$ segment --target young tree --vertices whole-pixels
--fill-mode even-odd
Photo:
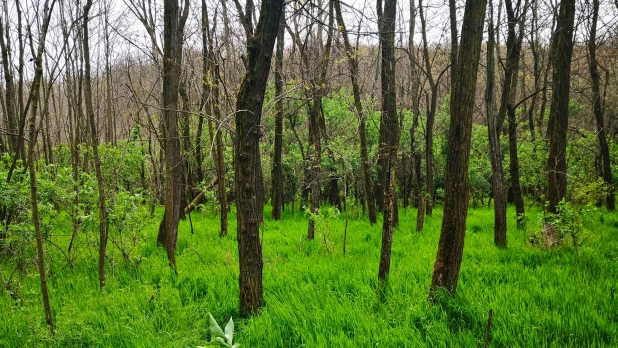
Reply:
[[[246,71],[238,93],[235,118],[236,132],[234,154],[235,181],[237,198],[237,233],[240,271],[239,278],[240,297],[239,304],[241,315],[247,317],[261,308],[263,296],[262,279],[262,247],[259,236],[260,227],[263,222],[264,193],[259,143],[261,132],[261,120],[262,110],[273,50],[283,9],[283,0],[264,0],[261,5],[259,21],[254,31],[251,19],[253,7],[249,7],[245,13],[238,11],[247,37]]]
[[[370,224],[374,225],[377,221],[375,203],[372,189],[372,182],[370,172],[367,146],[366,125],[365,115],[363,111],[360,88],[358,82],[358,64],[357,55],[355,49],[351,46],[342,13],[341,6],[339,1],[334,1],[335,8],[338,26],[341,32],[348,62],[349,69],[355,108],[359,120],[358,131],[360,139],[361,161],[361,172],[363,184],[363,196],[368,208]]]
[[[99,145],[99,140],[95,118],[92,97],[91,65],[90,61],[89,30],[88,24],[89,20],[89,14],[92,4],[92,0],[87,0],[83,10],[83,40],[84,78],[84,92],[86,111],[90,127],[91,145],[93,149],[93,153],[95,172],[98,186],[99,202],[99,284],[102,291],[105,287],[105,262],[106,248],[108,239],[107,226],[107,214],[105,202],[105,185],[101,167],[101,162],[98,149]]]
[[[283,78],[283,66],[285,39],[285,15],[282,15],[278,30],[275,63],[275,95],[276,103],[275,126],[274,152],[273,157],[272,184],[273,195],[272,202],[272,216],[273,220],[280,220],[283,206],[283,170],[282,166],[283,138],[283,121],[284,117],[283,90],[284,83]]]
[[[553,39],[553,50],[552,59],[554,68],[553,77],[553,92],[550,110],[548,129],[550,151],[548,161],[548,212],[555,213],[557,205],[566,196],[567,180],[566,173],[567,169],[566,156],[567,134],[569,117],[569,102],[571,63],[573,48],[573,38],[575,10],[575,0],[565,0],[560,3],[560,7]]]
[[[452,97],[451,122],[450,122],[446,170],[444,215],[438,248],[429,295],[432,299],[438,288],[444,288],[454,296],[456,291],[463,252],[470,184],[468,174],[472,127],[472,119],[477,79],[477,69],[479,64],[486,5],[486,0],[467,0],[464,14],[461,45],[460,44],[457,60],[458,67]]]
[[[32,210],[32,216],[36,238],[37,254],[37,262],[41,284],[41,288],[46,321],[49,326],[52,333],[54,332],[54,327],[48,291],[44,257],[43,240],[38,204],[36,170],[35,166],[36,124],[37,114],[39,103],[40,88],[43,75],[43,54],[51,16],[56,0],[46,0],[43,9],[43,19],[36,56],[33,60],[35,65],[35,74],[33,78],[32,86],[24,113],[30,108],[29,129],[28,156],[28,164],[30,183],[30,194]],[[30,35],[31,45],[33,45],[31,36]]]
[[[486,67],[487,74],[486,89],[486,102],[490,160],[492,165],[492,188],[494,203],[494,242],[497,246],[506,247],[506,199],[504,183],[502,161],[500,153],[500,129],[497,124],[497,115],[495,93],[495,60],[494,56],[495,40],[493,9],[492,0],[488,0],[488,6],[489,10]]]

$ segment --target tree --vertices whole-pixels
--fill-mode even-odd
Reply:
[[[275,135],[273,161],[272,186],[273,193],[272,204],[272,216],[273,220],[280,220],[284,201],[283,196],[283,165],[282,161],[283,141],[283,122],[284,116],[283,93],[283,69],[285,29],[286,25],[284,15],[282,15],[278,30],[275,63],[275,92],[276,104],[275,127]]]
[[[165,152],[165,210],[157,241],[165,247],[170,265],[176,271],[176,264],[175,254],[178,230],[178,224],[181,212],[182,174],[178,120],[178,103],[179,85],[182,57],[182,45],[184,28],[189,12],[189,0],[185,0],[182,14],[177,0],[164,0],[163,72],[163,91],[162,99],[164,108],[162,118]]]
[[[438,288],[444,288],[455,297],[463,252],[469,194],[469,177],[468,173],[472,126],[472,119],[477,79],[477,69],[479,64],[486,5],[486,0],[467,0],[464,14],[461,45],[460,44],[457,60],[457,73],[452,95],[451,121],[449,131],[445,184],[445,195],[444,214],[436,259],[429,293],[430,298],[434,297]]]
[[[448,66],[440,72],[437,79],[433,78],[432,65],[428,45],[426,22],[426,18],[423,5],[421,0],[419,0],[419,10],[421,22],[421,30],[423,41],[423,55],[425,66],[425,73],[430,87],[431,95],[430,103],[427,110],[425,138],[426,181],[426,191],[427,199],[425,203],[426,215],[432,215],[434,200],[433,156],[433,145],[434,135],[433,135],[437,102],[438,87],[440,79],[447,70]],[[455,41],[457,37],[456,26],[451,30],[455,32]],[[457,42],[455,42],[451,48],[456,50]],[[451,55],[451,60],[457,58]]]
[[[506,246],[506,198],[504,184],[502,161],[500,153],[500,129],[497,124],[497,115],[495,95],[495,60],[494,56],[495,40],[493,9],[492,0],[488,0],[488,6],[489,10],[487,52],[487,63],[486,100],[486,105],[489,145],[489,154],[492,167],[492,188],[494,203],[494,243],[498,246],[502,247]]]
[[[355,51],[351,46],[342,13],[339,0],[334,2],[338,26],[340,28],[347,57],[355,108],[359,120],[358,127],[358,131],[360,139],[361,161],[361,171],[363,186],[363,196],[368,208],[370,224],[374,225],[377,221],[375,202],[372,190],[372,182],[370,172],[367,146],[366,125],[365,115],[363,111],[360,88],[358,82],[358,62]]]
[[[596,57],[597,43],[596,39],[597,25],[599,17],[599,0],[593,0],[592,7],[592,14],[590,30],[587,46],[588,46],[588,62],[592,85],[592,100],[594,116],[596,121],[596,132],[602,159],[602,178],[609,189],[605,198],[605,202],[607,209],[611,211],[615,210],[615,191],[613,184],[609,147],[607,142],[603,108],[601,104],[600,79]]]
[[[106,248],[108,239],[107,222],[107,214],[105,202],[105,185],[101,167],[101,162],[98,149],[99,145],[99,141],[92,99],[92,88],[89,39],[90,41],[88,24],[89,20],[89,12],[92,5],[92,0],[87,0],[83,12],[83,54],[84,62],[84,92],[86,111],[90,127],[90,138],[93,151],[94,164],[98,188],[99,200],[99,284],[102,291],[105,287],[105,264]]]
[[[384,7],[381,0],[377,0],[377,5],[379,36],[381,48],[381,82],[382,104],[380,123],[380,145],[378,161],[383,200],[383,217],[382,240],[378,279],[384,282],[387,278],[390,270],[390,263],[393,229],[396,223],[396,214],[395,167],[399,138],[399,127],[396,109],[395,62],[394,44],[395,40],[396,0],[384,0]]]
[[[548,202],[547,211],[555,214],[558,203],[566,196],[567,180],[566,147],[569,116],[570,68],[573,49],[573,38],[575,10],[575,0],[566,0],[561,2],[553,39],[553,50],[552,59],[554,68],[553,77],[553,89],[548,128],[549,141],[548,176]]]
[[[237,198],[237,233],[240,271],[239,278],[240,297],[239,304],[241,316],[246,317],[262,308],[263,291],[262,284],[262,247],[259,237],[259,232],[263,219],[264,192],[259,144],[261,133],[261,117],[265,91],[268,78],[273,50],[283,9],[283,0],[264,0],[261,5],[259,20],[254,32],[251,19],[253,7],[249,7],[245,13],[238,11],[247,37],[246,71],[238,92],[235,117],[236,131],[234,154],[235,182]]]
[[[38,204],[36,171],[35,164],[36,126],[37,113],[39,104],[40,87],[43,74],[43,54],[51,16],[56,0],[46,0],[43,9],[43,19],[36,56],[33,60],[35,65],[35,73],[25,111],[30,107],[29,130],[28,155],[28,166],[30,182],[30,194],[32,210],[32,218],[36,237],[37,255],[37,262],[39,273],[46,321],[52,333],[54,332],[54,327],[48,291],[44,257],[43,240]],[[33,47],[32,38],[30,35],[30,43]]]

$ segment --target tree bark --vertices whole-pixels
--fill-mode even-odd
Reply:
[[[493,12],[493,5],[491,0],[488,0],[488,6],[489,10],[488,31],[487,54],[487,68],[486,105],[489,143],[489,152],[492,168],[492,189],[494,201],[494,244],[499,247],[506,247],[507,240],[506,237],[507,228],[506,217],[506,200],[500,144],[500,130],[497,125],[497,115],[495,95],[495,60],[494,56],[495,38]]]
[[[432,216],[434,200],[433,156],[433,132],[437,100],[437,84],[433,77],[428,46],[426,22],[422,0],[419,0],[419,10],[420,14],[423,43],[423,54],[427,78],[431,89],[431,97],[427,112],[425,139],[425,151],[426,173],[426,194],[425,207],[426,215]],[[451,60],[457,58],[451,55]],[[455,48],[457,44],[455,41]],[[455,39],[457,34],[455,33]]]
[[[395,59],[394,47],[395,35],[396,8],[397,0],[384,0],[384,5],[382,9],[382,0],[377,0],[378,23],[381,49],[381,81],[382,109],[380,127],[380,145],[378,162],[379,166],[380,180],[383,192],[383,219],[381,252],[378,279],[386,282],[390,269],[390,264],[393,229],[396,223],[396,206],[397,202],[396,195],[395,168],[394,164],[397,154],[399,135],[399,127],[396,108]]]
[[[283,121],[284,117],[283,90],[284,83],[283,78],[283,69],[285,30],[285,16],[281,16],[281,21],[278,28],[275,64],[275,96],[276,102],[274,152],[273,159],[272,187],[273,191],[272,206],[272,216],[273,220],[280,220],[284,201],[283,198],[283,170],[282,165],[283,139]]]
[[[274,45],[283,8],[283,0],[263,0],[256,32],[247,36],[247,57],[246,71],[238,93],[235,120],[236,125],[235,152],[235,180],[237,199],[237,233],[240,271],[239,278],[240,297],[239,304],[241,316],[246,317],[262,308],[262,288],[262,247],[259,237],[259,230],[263,220],[264,193],[259,145],[262,108]]]
[[[602,177],[608,188],[607,196],[605,198],[605,203],[608,210],[615,211],[615,190],[613,184],[609,147],[606,137],[606,133],[603,109],[601,103],[600,80],[596,58],[596,53],[597,45],[596,41],[597,23],[599,15],[599,0],[593,0],[592,15],[590,32],[588,41],[589,65],[589,69],[592,85],[592,93],[593,109],[596,122],[597,135],[602,161]]]
[[[182,61],[182,45],[184,26],[188,15],[189,1],[185,0],[183,12],[181,16],[178,0],[164,0],[164,7],[163,87],[163,128],[165,152],[165,209],[164,216],[157,240],[165,247],[170,266],[176,271],[176,263],[175,254],[178,230],[178,224],[180,217],[182,189],[182,171],[180,151],[180,138],[178,123],[178,101],[180,72],[180,65]]]
[[[94,112],[92,97],[92,89],[89,42],[89,29],[88,25],[89,17],[89,12],[92,5],[92,0],[87,0],[84,7],[83,18],[83,31],[84,75],[84,92],[86,111],[90,127],[91,145],[93,149],[93,153],[95,170],[97,180],[99,200],[99,260],[98,264],[99,270],[99,280],[100,290],[105,289],[105,262],[106,248],[108,239],[107,220],[107,214],[105,202],[105,186],[98,149],[99,145],[99,141]]]
[[[556,207],[566,195],[567,179],[566,173],[567,169],[566,158],[567,134],[568,127],[571,62],[573,50],[573,38],[575,10],[575,0],[565,0],[560,3],[560,8],[553,40],[554,52],[552,56],[554,69],[553,76],[553,91],[548,128],[549,142],[548,175],[548,202],[547,212],[556,213]]]
[[[46,322],[50,328],[53,335],[54,327],[48,290],[45,265],[43,239],[38,206],[36,171],[35,164],[36,130],[35,126],[36,122],[41,81],[43,74],[43,53],[51,15],[56,0],[46,0],[44,4],[43,19],[35,63],[35,74],[33,80],[31,98],[32,103],[30,108],[29,131],[28,154],[28,164],[30,183],[30,194],[32,209],[32,217],[36,236],[37,256],[37,263],[39,272],[44,309]]]
[[[464,14],[461,44],[459,48],[457,74],[453,91],[453,106],[450,124],[445,183],[445,196],[444,215],[437,254],[429,293],[429,297],[433,298],[438,288],[444,288],[455,297],[463,252],[470,186],[468,174],[474,104],[477,79],[477,69],[479,64],[486,5],[486,0],[467,0]]]

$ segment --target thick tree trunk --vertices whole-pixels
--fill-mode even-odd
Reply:
[[[85,70],[84,73],[84,92],[86,111],[90,127],[91,145],[93,149],[94,164],[98,187],[99,203],[99,284],[102,291],[105,287],[105,262],[106,248],[108,239],[107,220],[107,214],[105,202],[105,186],[98,149],[99,145],[99,141],[94,112],[92,97],[92,90],[90,58],[89,39],[89,29],[88,25],[89,17],[89,11],[92,5],[92,0],[87,0],[84,7],[83,22],[83,53]]]
[[[264,191],[259,146],[261,131],[261,117],[266,85],[269,73],[273,49],[284,4],[282,0],[263,0],[256,32],[247,38],[247,57],[246,72],[238,93],[235,121],[236,125],[235,152],[235,180],[237,199],[237,233],[240,271],[239,278],[240,295],[239,300],[240,313],[244,318],[256,312],[262,307],[262,247],[259,236],[260,227],[263,222]]]
[[[552,57],[554,69],[553,76],[553,91],[548,128],[549,141],[548,176],[548,212],[556,214],[556,207],[561,200],[565,198],[567,185],[567,175],[566,152],[569,108],[570,74],[571,61],[573,50],[573,38],[575,10],[575,0],[565,0],[560,3],[559,15],[553,41],[554,51]]]
[[[272,184],[273,193],[272,204],[272,216],[273,220],[280,220],[284,201],[283,198],[283,170],[282,165],[283,139],[283,120],[284,116],[283,93],[283,70],[285,27],[285,16],[281,16],[277,37],[277,41],[275,63],[275,97],[276,101],[275,128],[274,150],[273,161]]]
[[[489,144],[489,154],[492,167],[492,188],[494,203],[494,244],[499,247],[506,247],[507,240],[506,237],[507,228],[506,215],[506,200],[500,144],[500,130],[497,125],[497,115],[495,95],[495,61],[494,57],[495,37],[493,18],[493,5],[491,0],[488,5],[489,11],[488,31],[487,54],[487,70],[486,104]]]
[[[445,187],[445,196],[444,215],[437,254],[430,289],[430,299],[434,296],[438,288],[444,288],[454,296],[456,291],[463,252],[470,184],[468,171],[474,106],[477,78],[477,69],[479,64],[486,5],[486,0],[467,0],[464,14],[461,44],[459,48],[457,74],[453,91],[453,104],[449,133]]]
[[[603,109],[601,104],[600,79],[596,58],[596,41],[597,23],[599,15],[599,0],[593,0],[593,10],[591,22],[590,34],[588,42],[589,64],[589,69],[591,77],[592,87],[593,110],[596,122],[597,136],[602,162],[602,178],[609,189],[605,201],[606,206],[609,211],[615,211],[615,190],[613,184],[609,147],[606,138],[606,133]]]
[[[381,63],[381,79],[382,109],[380,127],[380,144],[378,164],[383,193],[383,217],[382,242],[378,280],[383,281],[387,280],[390,269],[391,250],[393,229],[396,223],[396,203],[395,163],[397,154],[399,135],[399,127],[396,108],[395,63],[394,43],[397,0],[384,0],[384,6],[382,10],[382,0],[377,0],[378,20],[382,58]]]
[[[178,223],[181,215],[182,193],[182,173],[178,119],[178,102],[180,71],[180,66],[182,59],[182,49],[183,29],[188,15],[189,1],[185,0],[183,13],[181,17],[178,0],[164,0],[164,32],[163,65],[163,129],[165,149],[165,211],[162,226],[159,230],[158,241],[162,243],[166,250],[170,266],[176,271],[176,263],[175,254],[178,230]]]
[[[356,58],[356,52],[350,43],[347,30],[341,12],[341,6],[339,1],[335,1],[334,4],[338,26],[341,30],[349,68],[355,107],[359,122],[358,127],[358,131],[360,139],[361,161],[361,173],[363,185],[363,197],[368,209],[371,226],[377,222],[375,202],[372,190],[372,184],[368,154],[366,131],[366,122],[362,104],[360,88],[358,84],[358,62]]]

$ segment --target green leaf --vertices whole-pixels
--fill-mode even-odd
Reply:
[[[234,324],[233,319],[231,316],[230,319],[226,325],[225,328],[225,336],[227,339],[228,344],[230,344],[230,346],[233,342],[234,328]]]
[[[210,329],[212,334],[217,337],[225,338],[225,334],[224,333],[218,324],[213,316],[209,312],[210,320]]]

